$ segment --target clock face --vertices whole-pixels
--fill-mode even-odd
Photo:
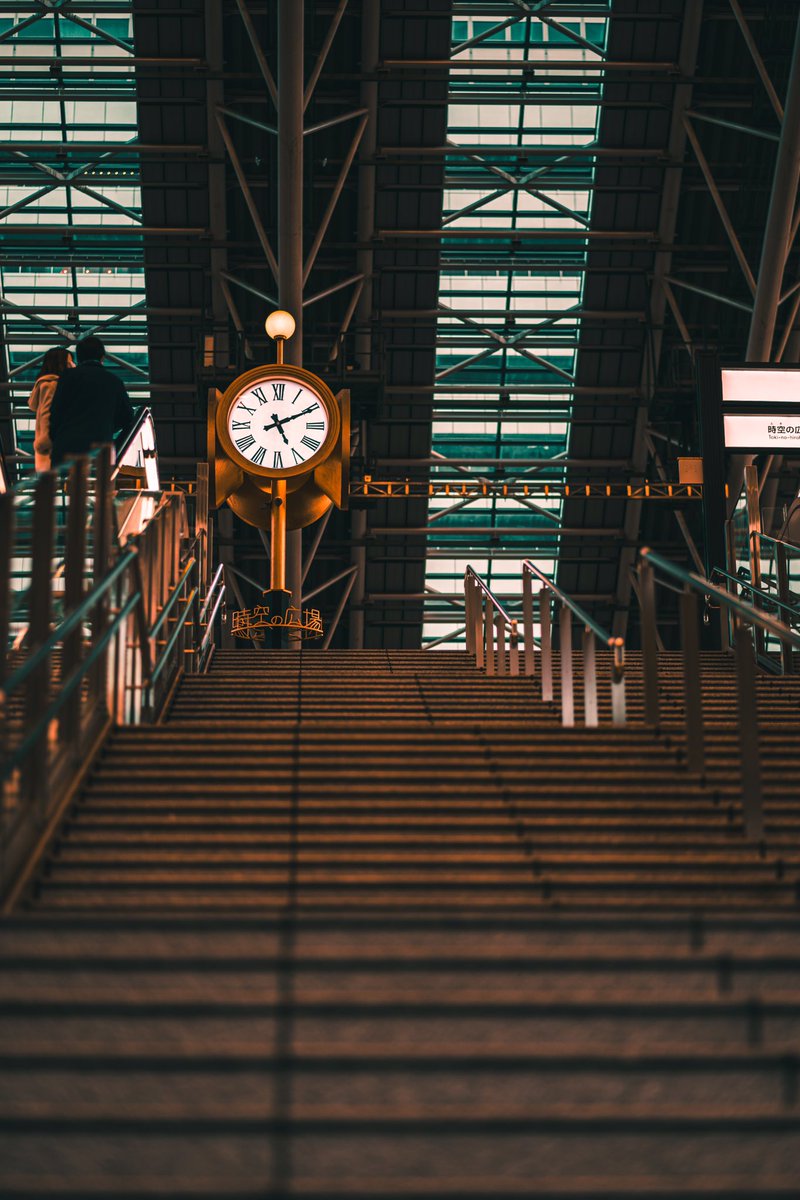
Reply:
[[[278,473],[301,467],[315,457],[327,438],[330,428],[329,412],[319,395],[309,386],[296,378],[276,376],[247,385],[235,398],[227,413],[227,429],[231,442],[240,456],[257,467]]]

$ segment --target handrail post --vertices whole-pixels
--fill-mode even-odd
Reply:
[[[761,588],[761,519],[759,477],[758,468],[754,465],[745,466],[745,486],[748,522],[748,538],[750,573],[750,581],[754,588]],[[764,652],[765,639],[763,631],[756,626],[753,630],[756,653]],[[751,598],[754,609],[758,607],[757,598],[754,593]]]
[[[40,476],[35,489],[31,550],[32,561],[28,601],[28,625],[29,653],[33,654],[49,639],[51,618],[51,584],[54,541],[54,514],[57,479],[51,471]],[[22,792],[24,801],[35,814],[37,821],[43,824],[49,808],[49,774],[50,758],[47,728],[32,748],[24,767]],[[24,711],[25,729],[35,728],[47,710],[52,682],[53,660],[49,653],[29,675],[25,687]]]
[[[541,645],[542,701],[548,703],[552,702],[553,698],[552,643],[552,633],[550,599],[550,593],[548,587],[542,587],[539,593],[539,601],[541,636]]]
[[[614,640],[611,677],[612,722],[614,726],[621,727],[626,726],[626,692],[625,669],[625,655],[624,642],[620,637]]]
[[[11,613],[11,568],[13,553],[15,519],[14,502],[11,493],[0,493],[0,684],[4,683],[8,672],[6,651]],[[5,844],[5,816],[7,805],[11,803],[10,794],[14,781],[3,779],[0,783],[0,893],[4,892],[5,874],[4,854]],[[9,722],[7,718],[7,699],[4,693],[0,693],[0,760],[5,761],[8,752],[9,734]]]
[[[790,591],[788,565],[785,545],[778,543],[775,554],[777,578],[778,597],[781,602],[788,605],[790,601]],[[791,643],[782,639],[781,644],[781,656],[782,670],[784,674],[793,674],[793,657]],[[782,611],[780,619],[785,620]]]
[[[519,676],[520,671],[519,652],[518,621],[512,619],[510,628],[509,651],[509,672],[511,676]]]
[[[483,634],[484,638],[484,649],[485,667],[487,676],[494,676],[496,671],[496,663],[494,651],[494,624],[491,604],[488,597],[484,594]]]
[[[535,674],[534,624],[533,613],[533,585],[532,576],[527,567],[523,566],[522,594],[523,598],[523,632],[524,654],[524,674],[529,677]]]
[[[561,694],[562,726],[567,727],[573,727],[575,723],[574,714],[574,687],[573,664],[572,635],[572,614],[570,609],[566,604],[562,604],[559,615],[559,647],[561,674]]]
[[[211,565],[209,551],[209,465],[206,461],[197,464],[197,471],[195,505],[195,534],[198,539],[199,579],[201,596],[204,600],[208,591],[211,575]]]
[[[496,641],[496,674],[499,676],[505,676],[507,672],[506,667],[506,628],[507,624],[501,614],[497,613],[495,617]]]
[[[658,660],[654,573],[652,565],[645,559],[640,559],[638,570],[639,576],[639,591],[641,622],[641,636],[643,663],[645,722],[657,728],[660,719],[659,702]]]
[[[476,668],[483,670],[486,664],[484,619],[483,608],[483,593],[473,581],[474,595],[473,618],[473,635],[475,643]]]
[[[93,519],[93,586],[97,585],[103,578],[108,567],[111,549],[111,510],[112,496],[111,469],[111,451],[109,446],[102,446],[95,464],[95,505]],[[89,679],[90,701],[104,708],[107,704],[106,689],[108,652],[97,660]],[[94,645],[103,637],[108,621],[109,596],[105,594],[95,606],[91,623],[91,640]]]
[[[735,645],[738,693],[738,725],[741,761],[741,789],[745,831],[748,838],[759,841],[763,838],[763,799],[753,642],[743,621],[737,617],[735,628]]]
[[[686,750],[688,771],[701,774],[705,771],[705,753],[703,719],[702,686],[699,645],[697,599],[696,593],[685,584],[680,600],[680,611],[685,718],[686,722]]]
[[[736,576],[736,560],[735,527],[732,519],[728,519],[725,523],[727,566],[728,574]],[[725,651],[732,649],[730,613],[724,604],[720,604],[720,611],[721,649]],[[734,586],[730,580],[725,580],[725,589],[730,595]]]
[[[467,654],[475,654],[475,634],[473,618],[473,612],[474,590],[472,580],[469,574],[465,574],[464,579],[465,617],[465,640]]]
[[[69,501],[65,549],[65,587],[64,594],[65,616],[79,606],[83,598],[86,545],[86,522],[88,459],[84,456],[74,462],[68,475],[68,493]],[[79,761],[81,756],[79,737],[82,716],[80,697],[75,702],[65,707],[60,722],[60,737],[74,761]],[[61,679],[68,678],[81,660],[82,644],[82,632],[79,626],[65,640],[62,650]]]
[[[598,714],[598,705],[595,636],[589,626],[584,626],[582,637],[583,670],[584,686],[584,718],[586,727],[597,727],[599,723]]]

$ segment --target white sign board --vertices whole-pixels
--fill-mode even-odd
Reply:
[[[723,414],[725,448],[729,450],[773,450],[781,453],[800,449],[800,415],[788,415],[778,416],[773,413],[769,415],[739,414]]]
[[[786,405],[800,405],[800,370],[793,368],[769,367],[771,368],[747,368],[725,369],[721,370],[722,382],[722,399],[724,405],[735,404],[758,406],[769,406],[774,409]]]
[[[777,453],[792,453],[800,450],[800,368],[756,366],[741,368],[728,368],[721,371],[724,442],[726,450],[769,451]]]

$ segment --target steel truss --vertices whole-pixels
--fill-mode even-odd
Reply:
[[[136,58],[132,37],[130,0],[101,0],[90,4],[67,0],[52,4],[23,2],[5,5],[0,17],[0,113],[0,237],[4,249],[0,270],[0,320],[4,332],[0,370],[0,424],[7,449],[30,453],[32,414],[23,406],[45,349],[54,344],[71,346],[90,333],[100,334],[134,398],[147,396],[146,302],[142,274],[142,221],[135,99]]]
[[[641,413],[634,455],[634,469],[651,471],[660,464],[646,426],[663,425],[669,405],[693,405],[692,365],[697,347],[717,349],[723,362],[800,362],[797,232],[800,227],[800,22],[795,5],[779,5],[768,23],[736,0],[707,0],[688,9],[696,25],[685,48],[684,76],[691,77],[696,59],[698,84],[676,91],[670,155],[683,172],[683,185],[664,209],[672,214],[674,251],[663,254],[653,280],[653,337],[646,372],[649,398]],[[767,511],[779,511],[781,458],[763,461],[760,477],[763,505]],[[630,588],[630,550],[621,554],[616,596],[616,631],[624,629]],[[734,456],[727,486],[729,513],[736,506],[742,488],[744,467],[755,456]],[[626,542],[635,546],[640,534],[641,512],[632,505],[626,523]],[[697,551],[684,528],[691,555],[698,564]],[[725,60],[726,70],[718,75],[710,66]],[[676,353],[682,363],[676,381]],[[683,440],[684,450],[697,449]]]

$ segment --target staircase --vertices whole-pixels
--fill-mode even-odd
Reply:
[[[794,679],[759,679],[767,800],[764,844],[743,839],[735,762],[735,679],[731,660],[714,654],[703,661],[710,767],[702,780],[682,766],[681,665],[672,655],[661,656],[663,721],[657,734],[643,725],[639,662],[631,661],[627,729],[562,730],[557,708],[541,704],[538,679],[480,676],[463,653],[394,652],[218,652],[209,675],[185,677],[165,725],[116,730],[53,846],[21,911],[0,925],[0,1193],[4,1198],[153,1197],[440,1197],[798,1198],[800,1155],[800,753],[795,732],[800,686]],[[601,720],[608,711],[608,663],[601,663]]]

